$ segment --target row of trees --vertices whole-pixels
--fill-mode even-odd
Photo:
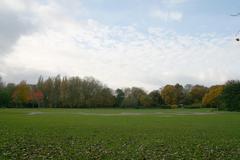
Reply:
[[[82,79],[78,77],[63,77],[57,76],[55,77],[50,77],[45,80],[41,77],[40,77],[36,85],[30,85],[23,81],[16,85],[14,84],[4,84],[0,76],[0,106],[9,107],[49,107],[82,108],[91,107],[95,108],[106,107],[124,107],[122,108],[133,107],[137,108],[140,107],[152,107],[173,108],[185,106],[210,107],[214,107],[227,110],[240,110],[240,81],[230,81],[223,85],[216,85],[209,88],[201,85],[189,85],[183,86],[179,84],[173,85],[167,85],[160,89],[152,91],[148,93],[141,88],[136,87],[113,90],[109,88],[96,79],[89,77]]]

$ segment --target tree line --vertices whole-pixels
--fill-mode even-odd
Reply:
[[[18,84],[11,83],[5,84],[0,76],[0,107],[37,107],[68,108],[104,108],[111,107],[134,108],[148,108],[152,107],[165,108],[173,108],[184,107],[195,108],[206,107],[217,108],[223,110],[240,111],[240,81],[233,80],[228,82],[223,85],[216,85],[209,87],[201,85],[194,85],[188,84],[184,86],[180,84],[171,85],[167,85],[160,89],[154,90],[148,93],[144,89],[137,87],[118,89],[114,90],[108,87],[99,81],[91,77],[82,78],[78,77],[63,77],[59,76],[51,77],[45,79],[40,76],[37,83],[33,85],[29,84],[25,81],[22,81]]]

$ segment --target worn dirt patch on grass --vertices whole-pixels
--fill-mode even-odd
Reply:
[[[174,116],[179,116],[196,115],[200,116],[203,115],[213,115],[218,113],[209,113],[201,112],[185,113],[167,113],[161,112],[145,113],[137,113],[129,112],[113,113],[95,113],[83,112],[79,112],[74,114],[89,116],[137,116],[152,115],[165,116],[169,117]]]
[[[28,113],[28,115],[37,115],[44,114],[44,112],[32,112]]]

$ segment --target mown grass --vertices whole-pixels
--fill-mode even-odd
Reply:
[[[0,159],[210,159],[208,160],[217,159],[240,159],[240,113],[232,112],[219,112],[208,109],[180,109],[172,110],[150,109],[0,109]]]

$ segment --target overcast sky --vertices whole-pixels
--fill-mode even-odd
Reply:
[[[240,17],[231,17],[230,14],[240,12],[240,0],[136,0],[13,0],[0,0],[0,74],[6,82],[18,82],[25,79],[30,83],[35,83],[39,75],[48,76],[54,76],[58,74],[70,76],[92,76],[114,88],[119,87],[136,86],[143,87],[149,90],[159,88],[166,84],[180,83],[184,85],[188,83],[210,85],[224,82],[230,79],[240,79],[240,44],[234,41],[236,34],[240,28]]]

